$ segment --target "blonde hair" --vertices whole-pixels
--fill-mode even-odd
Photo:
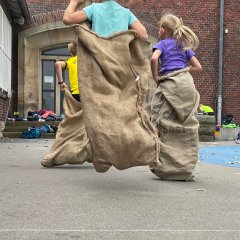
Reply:
[[[161,27],[169,33],[173,38],[177,39],[178,44],[182,45],[184,50],[192,49],[194,50],[198,47],[199,43],[199,40],[195,33],[188,27],[184,25],[182,19],[175,16],[175,15],[168,13],[162,16],[159,23],[160,23],[160,27]]]
[[[77,54],[77,41],[73,41],[68,44],[68,49],[73,56],[76,56]]]

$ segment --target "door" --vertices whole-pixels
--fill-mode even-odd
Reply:
[[[57,82],[55,66],[55,61],[65,60],[70,56],[67,47],[61,47],[59,48],[55,48],[49,49],[42,51],[41,57],[42,71],[42,90],[41,94],[42,104],[42,109],[51,110],[57,114],[60,115],[64,114],[63,113],[63,104],[64,92],[60,92],[60,87]],[[68,73],[67,71],[63,71],[63,79],[69,87]]]

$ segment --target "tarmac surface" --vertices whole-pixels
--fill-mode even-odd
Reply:
[[[117,170],[113,167],[106,173],[102,174],[96,172],[91,164],[87,163],[80,165],[68,165],[52,168],[43,168],[40,164],[41,159],[49,150],[54,140],[41,140],[3,139],[0,143],[0,240],[74,240],[78,239],[101,240],[143,240],[157,240],[161,239],[168,240],[240,240],[240,169],[238,163],[240,146],[232,142],[210,143],[201,143],[199,152],[200,160],[194,172],[197,178],[195,182],[161,181],[145,167],[137,167],[122,171]]]

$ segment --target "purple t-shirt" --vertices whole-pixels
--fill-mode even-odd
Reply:
[[[177,40],[172,38],[169,38],[162,40],[156,44],[153,48],[153,52],[157,49],[161,51],[160,62],[160,72],[162,75],[171,72],[175,70],[183,69],[183,68],[187,67],[188,63],[189,60],[195,55],[194,51],[190,50],[188,50],[184,51],[181,47],[177,46]]]

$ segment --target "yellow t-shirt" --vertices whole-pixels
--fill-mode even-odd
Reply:
[[[69,79],[71,91],[72,94],[79,94],[78,82],[77,65],[77,56],[73,56],[75,57],[70,57],[69,59],[65,61],[66,63],[66,68],[64,69],[67,69],[69,73]]]

